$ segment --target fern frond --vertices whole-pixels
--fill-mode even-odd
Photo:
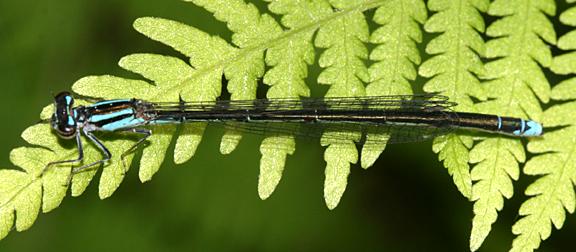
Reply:
[[[528,161],[524,170],[526,174],[540,176],[525,192],[530,197],[519,210],[522,217],[513,227],[513,233],[518,235],[513,244],[512,251],[533,251],[551,232],[552,222],[557,229],[563,225],[567,212],[572,213],[576,210],[576,197],[573,186],[576,182],[576,121],[572,115],[576,107],[576,78],[566,80],[551,90],[540,66],[549,67],[557,74],[576,74],[576,53],[571,51],[553,59],[547,44],[556,44],[554,30],[546,15],[554,14],[555,6],[552,0],[479,0],[429,0],[396,0],[265,0],[270,14],[263,13],[246,0],[187,0],[213,13],[216,19],[225,23],[233,34],[230,42],[181,23],[161,18],[138,18],[133,27],[145,36],[171,47],[185,56],[186,60],[169,56],[142,53],[129,55],[120,60],[119,67],[142,76],[141,80],[106,75],[85,77],[77,81],[71,89],[82,96],[106,99],[136,97],[152,101],[211,101],[220,96],[222,78],[226,77],[232,100],[255,99],[259,80],[270,87],[266,95],[270,98],[310,96],[310,91],[305,81],[308,76],[308,67],[316,62],[315,48],[323,52],[317,59],[322,69],[317,83],[329,85],[327,97],[408,94],[412,93],[411,83],[419,75],[428,78],[423,91],[446,95],[459,104],[456,110],[535,119],[544,122],[545,126],[561,128],[527,144],[528,150],[537,155]],[[59,207],[69,187],[73,196],[80,196],[94,178],[98,168],[72,175],[73,168],[101,159],[102,153],[91,144],[84,144],[85,159],[81,164],[61,165],[42,173],[46,164],[53,161],[76,159],[78,152],[72,141],[60,141],[47,124],[37,124],[25,130],[21,136],[32,146],[16,148],[10,154],[11,162],[21,169],[0,169],[0,240],[14,227],[19,231],[29,228],[36,219],[39,211],[47,212]],[[519,163],[525,162],[526,154],[520,140],[498,137],[475,139],[468,135],[451,134],[435,139],[433,146],[461,194],[475,202],[470,248],[473,252],[480,247],[497,218],[506,198],[512,198],[514,181],[520,176]],[[139,177],[142,182],[150,180],[164,161],[171,143],[175,142],[174,161],[179,164],[188,161],[195,153],[204,133],[206,123],[182,124],[178,135],[175,126],[155,126],[139,162]],[[351,165],[358,162],[357,142],[361,139],[361,133],[345,133],[336,130],[325,132],[319,142],[325,149],[324,158],[326,162],[324,189],[325,203],[330,210],[338,205],[346,188]],[[261,154],[258,193],[263,200],[271,196],[281,180],[286,160],[296,149],[295,139],[283,137],[265,137],[260,146]],[[122,182],[135,154],[127,155],[124,166],[120,155],[134,144],[134,138],[115,134],[102,134],[103,141],[114,158],[102,167],[98,189],[100,198],[110,197]],[[227,154],[235,150],[242,138],[241,133],[229,129],[220,141],[220,153]],[[387,145],[362,147],[361,164],[365,169],[373,164]],[[431,57],[422,64],[417,46],[422,40],[421,24],[426,32],[438,34],[425,48]],[[557,41],[562,50],[576,50],[576,32],[570,32]],[[493,39],[485,43],[479,33],[486,32],[482,12],[501,18],[489,27],[486,34]],[[560,18],[563,23],[576,26],[576,7],[565,12]],[[365,10],[376,9],[373,18],[376,28],[370,35]],[[547,103],[550,97],[563,103],[542,112],[540,103]],[[53,112],[53,106],[46,106],[40,117],[47,120]],[[365,136],[370,139],[384,139],[388,136],[373,133]],[[482,56],[494,60],[484,65],[481,60]],[[88,104],[86,100],[78,99],[75,105]],[[376,45],[372,51],[368,51],[367,43]],[[434,14],[428,19],[426,7]],[[483,86],[478,79],[488,80]]]
[[[134,54],[122,58],[119,63],[122,68],[140,75],[146,80],[136,80],[106,75],[84,77],[72,86],[73,91],[83,96],[107,99],[134,97],[155,101],[176,101],[180,98],[187,101],[213,100],[220,95],[222,74],[228,79],[228,87],[233,99],[255,99],[257,79],[264,77],[264,82],[271,86],[267,97],[307,96],[309,92],[303,80],[307,75],[307,66],[314,61],[312,35],[321,27],[327,27],[329,33],[346,19],[364,22],[362,12],[380,5],[383,0],[361,1],[351,4],[334,3],[340,10],[335,12],[332,5],[324,1],[301,2],[295,6],[291,1],[275,1],[269,5],[273,12],[284,15],[282,24],[289,29],[284,29],[266,14],[261,15],[253,5],[237,0],[222,1],[193,1],[214,13],[217,19],[225,21],[234,34],[232,38],[234,46],[221,39],[184,24],[160,18],[139,18],[134,23],[135,29],[147,36],[171,47],[190,58],[188,63],[174,57],[151,54]],[[6,178],[19,183],[15,187],[6,182],[0,189],[0,213],[2,218],[0,234],[5,235],[11,228],[16,214],[17,230],[25,230],[35,219],[41,201],[43,211],[47,212],[59,205],[69,185],[68,181],[71,176],[71,190],[74,197],[82,194],[95,175],[97,168],[70,176],[72,168],[101,159],[102,153],[90,144],[85,145],[85,159],[81,164],[71,165],[67,168],[50,169],[44,176],[38,177],[45,164],[57,160],[69,160],[77,157],[77,150],[71,146],[63,148],[55,135],[45,133],[51,131],[48,125],[35,125],[22,134],[27,142],[42,148],[26,147],[15,150],[12,154],[13,163],[25,169],[6,172]],[[266,198],[273,192],[280,179],[286,156],[294,151],[294,140],[268,138],[261,145],[262,158],[259,192],[261,198]],[[134,144],[133,139],[122,137],[104,137],[103,141],[114,157],[103,169],[99,186],[99,197],[108,198],[117,189],[132,161],[133,154],[126,156],[126,168],[120,158],[122,152]],[[154,128],[154,133],[148,140],[140,162],[139,176],[141,181],[148,181],[158,170],[174,137],[175,127],[162,126]],[[200,141],[206,125],[202,123],[182,125],[181,134],[177,136],[174,157],[175,163],[182,163],[192,158]],[[363,79],[350,82],[360,87],[360,95],[364,95],[363,82],[368,81],[366,69],[361,62],[368,54],[362,43],[368,40],[367,25],[362,23],[362,40],[348,43],[354,47],[362,46],[360,57],[351,66],[361,63]],[[228,153],[234,149],[240,139],[239,133],[231,132],[222,137],[221,152]],[[341,91],[345,89],[347,81],[337,79],[343,77],[349,78],[358,73],[347,71],[345,76],[331,76],[325,71],[323,79],[327,82],[343,82],[337,87]],[[344,47],[337,50],[329,49],[323,60],[338,61],[334,56],[345,55],[352,59],[358,56],[356,51],[349,55],[338,51]],[[316,41],[320,46],[331,47],[331,37]],[[42,118],[47,119],[54,109],[49,105],[42,111]],[[271,144],[285,147],[283,151],[269,152]],[[345,66],[331,67],[327,69],[338,70]],[[264,75],[265,64],[271,69]],[[76,105],[88,103],[79,99]],[[309,11],[303,17],[302,10]],[[358,28],[355,23],[349,27]]]
[[[491,3],[488,13],[493,16],[502,17],[491,25],[487,30],[487,35],[495,38],[488,41],[486,45],[486,57],[496,59],[486,64],[486,74],[482,77],[488,80],[484,86],[490,100],[477,105],[479,110],[485,113],[497,113],[501,115],[514,117],[540,119],[542,110],[539,101],[548,102],[549,92],[549,85],[538,63],[546,67],[551,65],[551,52],[544,42],[555,43],[555,37],[552,25],[545,15],[554,15],[554,1],[504,1],[498,0]],[[503,197],[511,198],[513,194],[512,180],[517,180],[519,176],[519,163],[525,162],[525,154],[521,141],[500,137],[486,139],[475,146],[470,153],[470,163],[476,164],[472,170],[472,179],[477,182],[473,185],[472,200],[476,201],[474,205],[474,215],[470,247],[473,252],[480,247],[497,218],[497,212],[503,208]]]
[[[421,64],[421,56],[415,44],[422,42],[422,34],[419,24],[424,23],[427,17],[426,7],[423,1],[419,0],[396,0],[392,1],[387,1],[380,7],[376,11],[373,18],[376,23],[382,25],[370,35],[370,41],[378,46],[370,52],[370,60],[375,62],[369,67],[370,81],[366,88],[366,93],[373,96],[378,95],[412,94],[412,89],[410,81],[414,81],[417,75],[415,65]],[[387,145],[378,145],[363,146],[361,157],[361,167],[366,168],[371,167]],[[371,140],[384,142],[387,136],[380,134],[370,134],[366,137]]]
[[[545,153],[529,160],[524,167],[524,173],[528,175],[541,176],[525,190],[525,194],[532,197],[523,203],[519,211],[520,216],[525,216],[513,225],[513,233],[519,235],[514,241],[512,251],[533,251],[539,247],[541,240],[547,239],[551,233],[551,223],[558,229],[562,227],[566,217],[565,212],[574,213],[576,201],[574,193],[574,187],[576,179],[576,140],[574,136],[576,132],[576,121],[573,117],[574,109],[576,109],[575,101],[552,107],[545,112],[543,122],[547,127],[566,126],[566,128],[545,134],[543,139],[529,143],[528,150],[533,153]],[[556,89],[554,89],[551,98],[555,98]]]
[[[546,133],[541,140],[529,142],[528,151],[539,155],[532,158],[525,164],[524,173],[540,177],[526,189],[525,194],[532,197],[522,204],[519,213],[523,217],[514,224],[512,231],[519,236],[513,242],[512,251],[533,251],[539,247],[541,240],[545,240],[550,236],[552,229],[552,223],[558,230],[563,226],[566,217],[565,210],[573,214],[575,210],[576,198],[574,194],[574,187],[576,180],[576,122],[574,115],[574,109],[576,109],[576,77],[561,82],[552,89],[551,98],[560,101],[570,101],[565,103],[551,107],[545,111],[542,119],[545,127],[563,127],[559,130]],[[556,74],[576,74],[576,66],[574,62],[576,53],[573,51],[554,57],[551,68]],[[561,37],[558,41],[558,48],[568,51],[576,49],[576,33],[574,30]],[[568,25],[576,26],[576,6],[563,13],[560,17],[561,22]]]
[[[454,101],[458,103],[457,111],[475,111],[471,97],[479,99],[485,99],[485,95],[481,85],[475,75],[481,75],[484,71],[480,56],[484,55],[484,42],[480,36],[479,32],[483,32],[485,28],[484,22],[479,12],[487,11],[488,0],[471,1],[463,0],[456,1],[434,0],[428,2],[428,9],[438,12],[429,18],[424,27],[427,32],[434,33],[442,33],[437,37],[430,41],[426,48],[427,53],[434,56],[423,63],[419,69],[419,75],[431,78],[424,86],[425,92],[439,92],[450,97]],[[439,158],[444,164],[458,189],[465,197],[470,198],[472,184],[469,171],[468,160],[468,152],[472,144],[472,138],[468,136],[461,136],[452,134],[442,137],[436,138],[433,144],[433,151],[439,154]]]
[[[10,156],[15,165],[24,168],[24,171],[11,171],[7,179],[18,179],[20,188],[4,188],[0,202],[0,212],[4,214],[1,230],[9,230],[13,223],[7,220],[14,219],[14,209],[18,215],[16,223],[18,230],[24,230],[33,222],[38,211],[34,209],[34,199],[42,199],[42,208],[45,213],[59,205],[68,187],[71,169],[64,166],[49,169],[47,173],[39,177],[46,164],[53,161],[75,159],[78,155],[77,149],[73,147],[65,148],[61,146],[55,134],[45,134],[51,131],[49,125],[43,124],[30,127],[21,135],[28,143],[44,148],[26,147],[15,149]],[[123,68],[140,74],[144,77],[154,81],[155,86],[146,81],[126,79],[112,76],[94,76],[82,78],[73,85],[73,89],[77,94],[108,99],[139,96],[145,99],[159,101],[177,101],[180,96],[189,100],[213,100],[219,95],[222,72],[221,68],[208,70],[198,78],[190,78],[196,69],[176,58],[151,54],[135,54],[123,58],[119,63]],[[231,48],[221,39],[211,37],[190,27],[172,21],[150,18],[136,20],[135,27],[147,27],[150,34],[160,36],[178,50],[194,58],[192,65],[200,70],[203,65],[217,60],[212,56],[231,54]],[[120,158],[122,153],[135,142],[121,137],[117,139],[104,139],[107,147],[112,153],[113,159],[103,169],[99,185],[99,198],[107,198],[118,188],[132,160],[133,154],[127,156],[125,160],[128,167],[124,167]],[[142,181],[149,180],[158,169],[163,159],[174,132],[174,127],[156,127],[154,136],[149,138],[150,145],[144,150],[139,174]],[[187,134],[180,136],[179,143],[186,142],[187,147],[177,146],[175,152],[175,160],[182,160],[194,150],[201,136],[203,125],[194,125],[184,130]],[[72,176],[71,189],[73,197],[82,194],[96,173],[96,168]],[[102,154],[89,144],[84,147],[85,160],[74,167],[101,159]],[[50,108],[45,108],[42,114],[43,118],[49,117]],[[155,23],[155,29],[143,23]],[[78,100],[77,106],[87,102]],[[90,142],[83,138],[85,143]]]

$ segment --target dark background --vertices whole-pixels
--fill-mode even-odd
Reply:
[[[76,198],[67,197],[59,208],[47,214],[40,214],[35,224],[27,231],[21,233],[13,231],[0,244],[0,251],[127,251],[356,251],[467,251],[472,215],[472,204],[459,194],[450,177],[431,150],[431,143],[391,145],[372,168],[364,170],[357,166],[353,167],[346,192],[337,208],[331,211],[326,208],[323,198],[324,164],[321,147],[305,142],[298,142],[296,154],[288,159],[283,178],[275,193],[266,201],[259,200],[257,193],[257,179],[260,154],[258,148],[260,137],[247,136],[236,151],[226,157],[218,152],[219,133],[209,129],[196,155],[190,162],[176,167],[170,157],[150,182],[142,184],[138,181],[136,169],[132,169],[117,192],[110,199],[100,200],[97,195],[97,183],[93,182],[83,196]],[[161,53],[182,57],[167,47],[146,38],[132,29],[132,21],[141,16],[157,16],[180,21],[221,36],[229,41],[230,34],[223,23],[218,22],[207,12],[191,4],[177,1],[113,1],[60,0],[56,1],[0,1],[0,95],[1,121],[0,168],[14,168],[8,158],[11,149],[26,144],[19,136],[25,128],[37,122],[40,109],[51,101],[51,96],[62,90],[68,90],[77,79],[87,75],[112,74],[132,77],[115,65],[123,55],[141,52]],[[518,219],[517,210],[523,198],[523,189],[535,178],[523,176],[515,186],[515,197],[506,204],[481,251],[504,251],[509,249],[513,237],[510,226]],[[570,246],[576,227],[573,216],[569,216],[562,231],[554,231],[551,238],[544,243],[539,251],[563,251]],[[315,87],[314,80],[318,70],[312,69],[310,81],[316,95],[325,89]]]

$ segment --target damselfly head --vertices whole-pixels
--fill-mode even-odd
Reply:
[[[74,116],[74,112],[73,108],[74,100],[69,92],[62,92],[54,97],[54,104],[55,110],[52,116],[51,121],[51,126],[57,133],[60,137],[68,139],[74,137],[76,133],[77,127],[76,121]]]

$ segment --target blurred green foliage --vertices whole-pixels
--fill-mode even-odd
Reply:
[[[32,228],[22,233],[14,232],[0,242],[0,251],[37,251],[46,250],[75,251],[173,251],[178,250],[201,251],[467,251],[472,206],[457,191],[446,171],[437,160],[428,143],[389,146],[373,167],[366,171],[357,166],[352,169],[349,186],[339,206],[333,211],[327,210],[323,198],[324,163],[319,145],[299,141],[295,155],[288,159],[283,179],[274,195],[264,202],[257,197],[257,182],[260,138],[248,135],[232,155],[222,156],[218,150],[220,131],[209,129],[192,161],[178,166],[168,159],[151,182],[141,185],[133,168],[124,183],[110,199],[100,201],[97,195],[97,183],[93,183],[81,198],[67,197],[59,208],[48,214],[41,214]],[[174,0],[164,1],[141,0],[117,1],[58,0],[54,1],[0,1],[0,94],[1,122],[0,168],[14,168],[8,159],[8,151],[25,143],[18,135],[26,128],[35,123],[42,107],[51,102],[51,95],[61,90],[69,89],[72,83],[83,76],[94,74],[115,74],[134,78],[115,65],[121,57],[131,53],[148,52],[181,56],[167,48],[146,38],[132,29],[132,21],[141,16],[159,16],[189,24],[229,40],[230,36],[224,24],[215,21],[210,14],[191,4]],[[515,197],[507,204],[489,238],[479,251],[501,251],[507,249],[513,237],[509,228],[513,222],[521,199]],[[569,216],[564,228],[543,244],[540,251],[564,251],[571,243],[576,227],[573,216]],[[308,81],[313,83],[318,73],[313,71]],[[521,195],[525,187],[516,187],[515,195]],[[520,182],[526,186],[530,178],[522,177]]]

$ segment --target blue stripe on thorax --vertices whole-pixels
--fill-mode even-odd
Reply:
[[[147,121],[142,118],[137,118],[133,116],[132,116],[119,120],[117,120],[101,126],[101,129],[107,131],[113,131],[121,129],[130,128],[131,128],[142,125]]]
[[[120,110],[104,114],[93,114],[89,119],[90,122],[96,123],[102,121],[111,119],[115,117],[133,114],[134,113],[132,108],[126,108],[121,110]]]

